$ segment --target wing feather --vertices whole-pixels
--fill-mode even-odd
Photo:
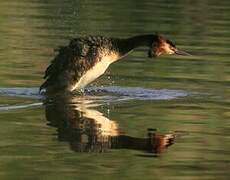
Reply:
[[[49,91],[68,90],[72,85],[78,81],[84,72],[85,72],[95,64],[95,60],[97,56],[97,54],[98,48],[93,45],[88,43],[85,41],[81,39],[73,39],[68,46],[63,46],[58,49],[58,53],[56,57],[52,60],[50,65],[46,69],[44,77],[47,80],[41,85],[40,90],[45,89]]]

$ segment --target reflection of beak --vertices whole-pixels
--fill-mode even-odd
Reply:
[[[183,51],[176,49],[175,48],[175,52],[174,50],[175,54],[176,54],[184,56],[192,56],[192,55]]]

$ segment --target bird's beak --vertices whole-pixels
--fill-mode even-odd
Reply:
[[[176,54],[184,56],[193,56],[190,54],[185,52],[178,49],[176,49],[174,50],[175,54]]]

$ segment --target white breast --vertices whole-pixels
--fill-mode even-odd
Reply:
[[[118,59],[118,55],[114,54],[111,55],[107,56],[106,56],[102,58],[102,59],[83,75],[77,83],[73,86],[72,91],[76,89],[80,89],[83,88],[90,83],[103,74],[105,74],[104,73],[111,63]]]

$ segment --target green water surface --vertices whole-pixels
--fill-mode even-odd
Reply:
[[[230,26],[230,1],[226,0],[173,1],[147,0],[138,1],[126,0],[122,1],[84,0],[30,0],[1,0],[0,5],[0,88],[38,88],[43,81],[42,77],[45,69],[55,54],[53,49],[68,43],[71,38],[78,36],[92,34],[119,37],[126,37],[157,32],[170,39],[181,49],[193,55],[189,57],[173,55],[166,55],[153,59],[147,58],[147,51],[144,47],[138,49],[120,61],[112,65],[102,77],[92,84],[96,86],[103,86],[138,87],[159,90],[172,90],[186,92],[187,96],[170,99],[151,99],[115,101],[109,99],[100,101],[84,98],[66,106],[64,102],[57,106],[53,104],[39,105],[0,111],[0,179],[39,179],[58,180],[77,179],[81,180],[102,179],[133,179],[187,180],[204,179],[229,179],[230,151]],[[137,138],[128,146],[126,140],[123,145],[114,147],[109,146],[102,152],[95,152],[92,146],[86,150],[79,141],[80,136],[77,128],[79,121],[99,122],[101,118],[113,128],[109,134],[102,137],[119,136],[118,132],[130,138]],[[154,152],[133,148],[138,138],[142,140],[148,138],[148,128],[157,129],[157,134],[166,135],[176,135],[174,143],[158,152]],[[44,98],[10,96],[2,93],[0,99],[0,107],[17,106],[43,102]]]

